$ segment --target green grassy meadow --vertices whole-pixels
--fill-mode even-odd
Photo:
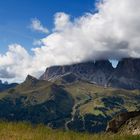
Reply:
[[[5,122],[1,121],[0,124],[0,140],[140,140],[140,136],[129,136],[114,134],[96,134],[80,133],[69,131],[57,130],[53,130],[43,125],[39,125],[33,126],[29,123],[23,122],[17,122],[19,123],[13,122]]]

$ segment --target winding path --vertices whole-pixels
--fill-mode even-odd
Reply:
[[[79,112],[77,112],[79,107],[86,104],[90,102],[93,98],[90,94],[91,93],[87,94],[86,94],[88,98],[87,98],[84,100],[80,101],[73,106],[71,114],[72,118],[71,116],[70,120],[66,121],[65,125],[65,129],[68,130],[69,130],[68,124],[73,121],[75,117],[78,113]]]

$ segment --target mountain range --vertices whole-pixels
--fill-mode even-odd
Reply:
[[[16,87],[18,84],[16,83],[9,84],[8,82],[1,83],[3,82],[0,80],[0,92],[1,92],[8,89]]]
[[[54,81],[57,79],[66,75],[73,74],[78,78],[88,81],[97,85],[103,86],[106,87],[110,87],[126,89],[140,89],[140,59],[128,58],[127,58],[120,60],[116,68],[113,68],[111,63],[107,60],[101,60],[93,62],[88,62],[70,65],[60,66],[54,66],[46,69],[46,72],[39,78],[42,80]]]
[[[62,66],[54,66],[46,69],[45,73],[38,79],[29,75],[26,78],[24,82],[16,86],[6,90],[0,92],[0,119],[11,121],[28,121],[34,124],[41,123],[53,128],[59,128],[67,130],[71,130],[83,132],[83,131],[90,132],[99,132],[106,131],[109,122],[111,123],[115,116],[121,113],[132,112],[136,112],[140,110],[140,76],[139,72],[140,68],[140,59],[125,58],[119,62],[116,68],[113,68],[111,64],[108,60],[103,60],[92,62],[88,62],[70,65]],[[121,122],[121,126],[122,125],[131,118],[127,118]],[[113,124],[114,128],[112,130],[116,127]]]

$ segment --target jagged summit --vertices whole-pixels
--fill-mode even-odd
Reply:
[[[69,65],[59,66],[54,66],[46,69],[45,73],[40,77],[41,80],[54,81],[59,78],[68,73],[72,73],[83,79],[96,84],[99,85],[107,87],[123,88],[126,89],[140,89],[140,72],[139,74],[140,68],[140,59],[134,58],[125,58],[121,60],[120,60],[116,68],[113,68],[112,64],[108,61],[110,60],[100,60],[93,62],[87,62]]]
[[[38,79],[30,75],[27,75],[25,82],[26,81],[37,81]]]
[[[36,86],[37,83],[41,81],[36,78],[30,75],[27,75],[26,79],[25,80],[22,84],[22,85],[26,86],[24,85],[29,86],[33,86],[31,87]]]
[[[119,61],[119,62],[116,68],[113,73],[110,77],[108,84],[108,86],[116,87],[120,88],[131,89],[140,89],[140,59],[136,58],[126,58]]]
[[[104,85],[105,84],[107,79],[106,79],[108,75],[108,71],[110,73],[112,73],[113,69],[112,65],[111,64],[108,60],[101,60],[103,61],[90,62],[80,63],[71,65],[59,66],[54,66],[46,69],[46,72],[39,78],[45,80],[49,80],[49,81],[53,80],[53,81],[59,77],[60,77],[68,73],[72,73],[76,75],[81,78],[85,79],[89,81],[94,82],[98,84]]]

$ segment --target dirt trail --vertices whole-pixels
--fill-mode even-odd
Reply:
[[[87,96],[88,97],[84,100],[80,101],[73,106],[71,114],[71,118],[67,121],[66,121],[65,125],[65,129],[68,130],[69,130],[68,125],[69,123],[73,121],[76,115],[78,115],[78,108],[81,106],[86,104],[90,102],[93,98],[90,94],[86,94]]]

